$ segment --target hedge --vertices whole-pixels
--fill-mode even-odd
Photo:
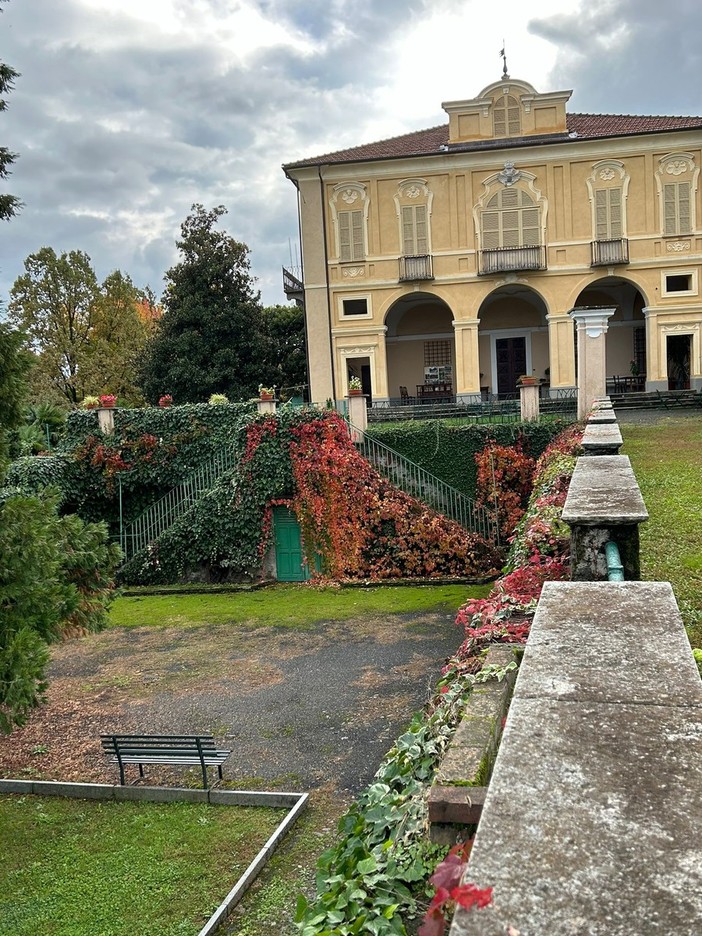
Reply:
[[[441,420],[408,422],[386,427],[369,427],[367,435],[404,456],[471,498],[476,498],[476,468],[475,455],[491,441],[503,445],[511,445],[521,438],[525,453],[533,458],[538,458],[555,436],[575,421],[571,418],[559,417],[538,422],[453,426],[444,424]]]

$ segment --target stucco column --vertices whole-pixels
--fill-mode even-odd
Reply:
[[[358,443],[363,441],[368,422],[367,415],[367,397],[364,395],[353,395],[349,394],[347,398],[351,438],[354,443]]]
[[[587,417],[595,400],[606,396],[606,335],[608,328],[608,319],[616,312],[614,307],[585,307],[572,309],[568,314],[576,323],[578,348],[578,418],[583,419]]]
[[[457,397],[480,396],[480,376],[478,336],[479,320],[474,319],[467,321],[453,321],[455,346],[456,375],[455,382],[455,392]]]
[[[573,323],[568,313],[547,315],[549,334],[549,352],[550,386],[553,389],[572,388],[576,386],[574,339]]]
[[[520,408],[522,421],[538,421],[540,414],[539,396],[540,390],[540,383],[523,383],[519,384],[520,394]]]

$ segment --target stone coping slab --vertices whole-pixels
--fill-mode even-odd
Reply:
[[[213,805],[230,805],[263,806],[271,808],[286,808],[288,812],[222,902],[199,932],[197,936],[215,936],[272,855],[274,851],[308,804],[309,793],[301,793],[209,789],[205,790],[172,787],[128,786],[117,785],[10,779],[0,779],[0,794],[51,795],[76,798],[118,801],[171,802],[207,802]]]
[[[537,608],[514,692],[514,698],[548,698],[559,700],[591,702],[598,701],[665,705],[702,706],[702,685],[670,583],[665,582],[603,582],[546,582]]]
[[[587,425],[607,424],[616,423],[616,416],[613,409],[607,407],[603,407],[590,415],[587,421]]]
[[[648,514],[628,456],[622,455],[602,455],[596,458],[582,457],[577,460],[562,514],[562,520],[571,526],[601,526],[606,527],[637,524],[648,519]]]
[[[617,423],[588,423],[584,431],[581,444],[586,454],[616,454],[623,443],[621,432]]]
[[[677,706],[600,704],[522,698],[514,699],[465,879],[482,887],[493,886],[493,903],[485,910],[456,913],[450,936],[504,936],[515,931],[521,936],[628,936],[659,933],[663,936],[697,936],[702,930],[702,817],[699,805],[702,788],[702,710]]]
[[[702,687],[669,583],[550,582],[545,585],[529,637],[472,853],[464,881],[494,888],[492,905],[482,911],[457,911],[450,936],[632,936],[638,934],[689,936],[702,932],[702,694]]]

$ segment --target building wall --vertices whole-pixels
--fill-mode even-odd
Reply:
[[[541,376],[549,367],[552,389],[574,386],[572,326],[566,317],[586,288],[608,277],[620,278],[639,290],[645,318],[614,319],[608,337],[607,373],[627,373],[633,352],[633,327],[647,325],[648,386],[667,387],[666,335],[691,334],[691,384],[702,386],[700,335],[702,304],[698,271],[702,252],[702,207],[697,179],[702,161],[702,131],[676,131],[615,139],[589,140],[478,152],[447,153],[428,157],[304,168],[291,172],[299,186],[312,399],[342,398],[346,391],[346,360],[353,356],[370,362],[374,399],[398,396],[400,386],[411,386],[421,372],[420,336],[434,333],[433,318],[446,304],[455,333],[454,388],[458,395],[477,394],[486,383],[494,389],[489,331],[499,329],[530,333],[532,368]],[[503,185],[485,182],[503,171],[508,160],[522,176],[514,185],[529,194],[541,208],[547,270],[479,275],[480,215],[487,198]],[[590,245],[594,235],[592,189],[600,183],[596,174],[624,171],[624,235],[628,240],[630,263],[592,268]],[[433,279],[399,282],[399,260],[403,252],[399,210],[418,203],[427,206],[428,249],[433,265]],[[692,180],[694,226],[692,235],[664,236],[660,185],[675,180],[682,164],[682,177]],[[340,261],[338,211],[363,206],[365,255],[353,261]],[[421,293],[424,298],[401,327],[419,336],[415,346],[386,331],[397,302]],[[365,298],[368,311],[366,316],[344,316],[343,301]],[[690,289],[669,291],[666,276],[689,276]],[[505,298],[485,312],[483,304],[495,290],[505,290]],[[612,304],[612,293],[590,293],[590,304]],[[595,169],[604,160],[614,161],[614,168]],[[475,130],[480,123],[470,118],[464,125]],[[679,161],[660,162],[677,153]],[[508,297],[516,288],[520,301]],[[445,316],[439,330],[446,331]]]

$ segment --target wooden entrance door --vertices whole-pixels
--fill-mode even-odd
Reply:
[[[495,345],[496,349],[497,389],[498,394],[517,394],[517,380],[519,376],[526,374],[526,338],[521,336],[506,338],[496,339]]]

